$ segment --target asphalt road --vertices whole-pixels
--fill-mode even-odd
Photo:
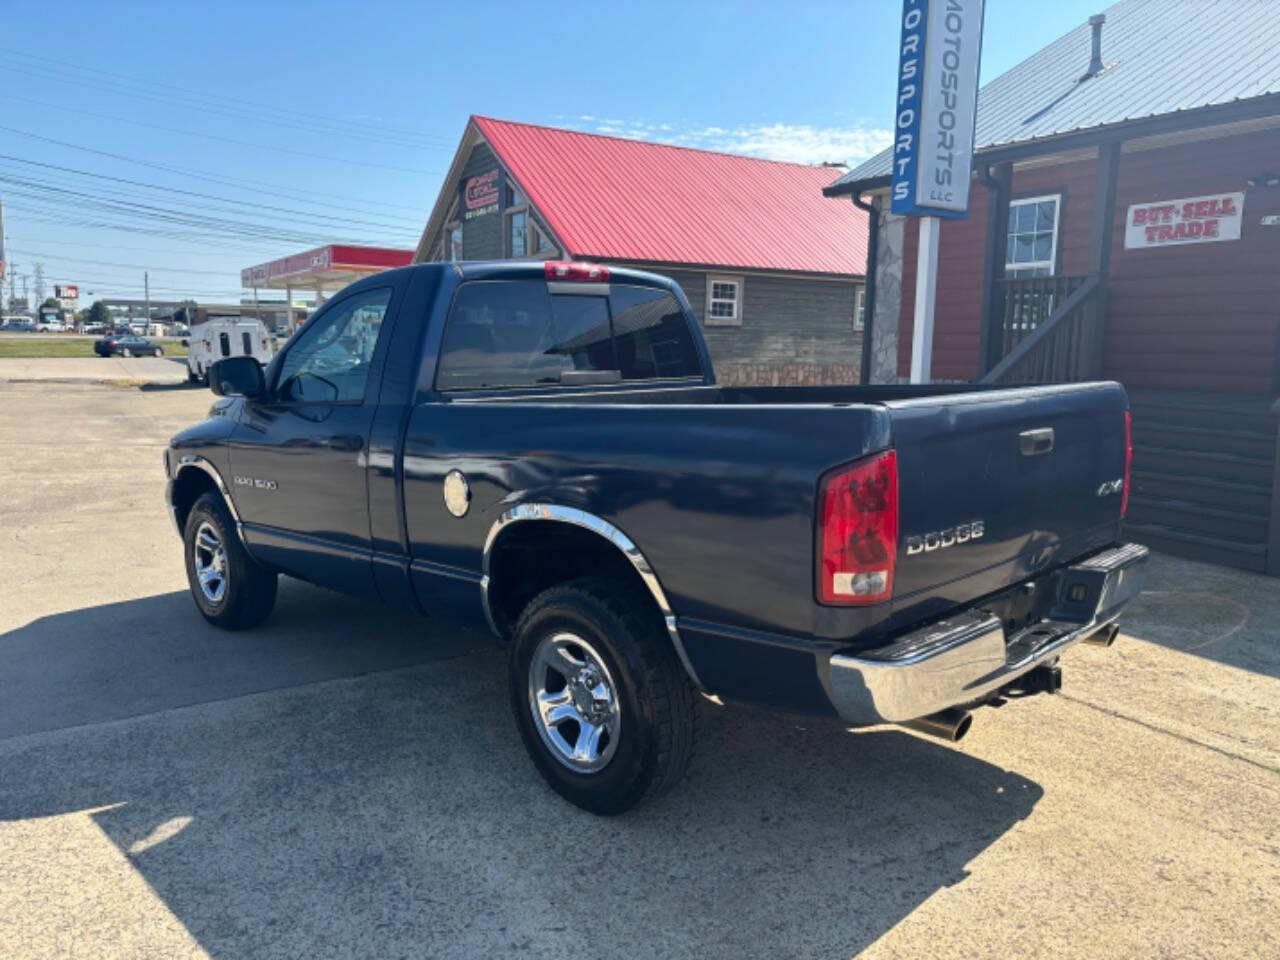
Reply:
[[[112,383],[120,385],[160,385],[173,386],[184,385],[189,377],[186,356],[146,357],[125,358],[120,356],[94,357],[38,357],[34,358],[14,357],[0,357],[0,383],[44,382],[63,383]]]
[[[894,729],[850,733],[835,725],[708,703],[700,753],[684,786],[663,800],[620,819],[597,819],[567,806],[544,787],[525,758],[509,715],[501,656],[488,641],[285,580],[273,619],[252,634],[228,635],[206,627],[186,593],[179,546],[161,504],[163,439],[208,408],[207,391],[0,382],[0,957],[851,957],[1259,957],[1280,955],[1280,593],[1278,582],[1160,557],[1126,633],[1111,650],[1078,647],[1065,655],[1065,692],[979,713],[969,737],[956,748]]]

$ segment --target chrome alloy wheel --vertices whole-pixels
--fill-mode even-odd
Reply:
[[[227,583],[227,561],[225,549],[216,530],[208,521],[201,523],[197,531],[193,548],[194,569],[201,591],[208,602],[215,604],[220,603],[226,593]]]
[[[575,773],[597,773],[609,763],[617,748],[621,723],[620,706],[616,686],[600,654],[580,636],[567,632],[555,632],[540,640],[529,663],[528,698],[535,725],[542,739],[555,759]]]

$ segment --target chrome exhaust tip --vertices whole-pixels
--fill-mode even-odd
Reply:
[[[972,714],[968,711],[951,708],[933,714],[903,722],[898,725],[951,742],[958,742],[967,734],[972,722]]]
[[[1119,624],[1108,624],[1088,636],[1084,638],[1083,642],[1089,644],[1106,648],[1111,646],[1114,642],[1119,631]]]

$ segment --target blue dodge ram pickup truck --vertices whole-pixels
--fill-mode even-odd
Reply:
[[[280,573],[385,603],[491,630],[508,646],[511,704],[527,750],[545,780],[569,801],[597,813],[619,813],[674,784],[690,761],[700,693],[841,719],[851,725],[895,723],[958,740],[977,706],[1060,686],[1059,652],[1079,640],[1110,644],[1118,615],[1139,590],[1147,550],[1118,541],[1129,488],[1129,413],[1123,388],[1108,382],[994,389],[971,386],[719,387],[687,300],[673,281],[646,273],[575,262],[419,264],[362,279],[322,306],[265,369],[248,356],[215,365],[210,418],[173,438],[165,456],[168,504],[181,537],[192,595],[205,619],[228,630],[255,626],[270,614]]]

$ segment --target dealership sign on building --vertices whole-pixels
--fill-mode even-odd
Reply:
[[[78,285],[62,284],[60,285],[55,285],[55,298],[59,300],[72,301],[78,301],[79,297],[78,289]]]
[[[482,215],[497,212],[499,201],[499,170],[495,168],[484,173],[468,178],[463,185],[463,195],[464,219],[469,220]]]
[[[894,135],[891,207],[893,213],[954,218],[966,218],[968,211],[984,0],[904,0]]]
[[[1234,240],[1240,240],[1244,199],[1244,192],[1232,192],[1130,205],[1128,209],[1125,227],[1125,249],[1131,249]]]

